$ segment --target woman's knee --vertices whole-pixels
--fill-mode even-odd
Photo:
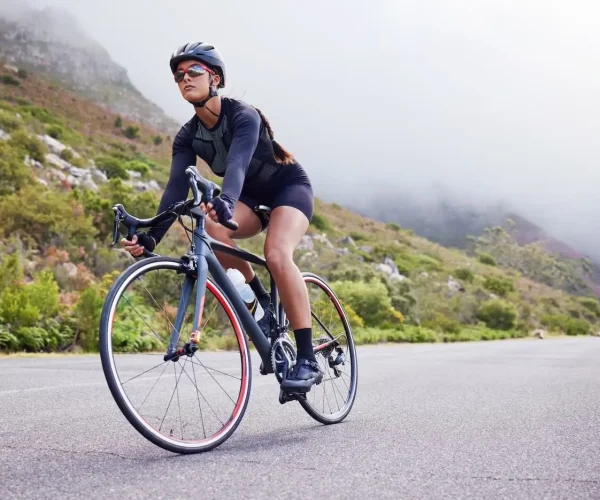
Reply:
[[[270,245],[265,248],[265,259],[270,270],[275,274],[284,270],[291,265],[294,265],[293,260],[293,250],[288,249],[286,246],[274,245]]]

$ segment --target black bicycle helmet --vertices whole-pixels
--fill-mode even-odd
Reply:
[[[216,72],[220,77],[220,82],[217,88],[224,88],[226,81],[226,74],[225,65],[220,53],[212,45],[202,42],[190,42],[180,47],[173,52],[170,61],[170,65],[172,73],[176,72],[178,64],[182,61],[192,59],[204,64]]]

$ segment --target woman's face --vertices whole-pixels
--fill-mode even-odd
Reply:
[[[194,60],[189,60],[187,61],[183,61],[178,65],[177,70],[185,72],[183,79],[178,83],[179,89],[184,99],[185,99],[189,102],[197,102],[207,97],[209,93],[210,78],[211,76],[210,72],[206,66]],[[205,73],[198,76],[191,76],[187,71],[194,66],[198,66],[206,69]],[[212,74],[213,82],[214,87],[218,85],[220,78],[217,74]]]

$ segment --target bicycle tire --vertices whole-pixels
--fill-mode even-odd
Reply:
[[[206,452],[222,444],[234,433],[243,418],[248,405],[251,387],[251,359],[245,334],[234,308],[226,295],[209,277],[207,287],[223,308],[232,324],[241,350],[240,355],[242,363],[241,394],[233,411],[234,415],[221,430],[209,439],[201,440],[191,443],[185,443],[161,434],[151,427],[131,404],[119,382],[119,377],[115,368],[111,338],[112,324],[119,297],[133,280],[152,269],[164,268],[184,271],[183,262],[179,259],[158,256],[142,260],[127,268],[114,282],[105,300],[101,316],[99,338],[102,366],[111,393],[120,410],[134,428],[149,441],[162,448],[175,453],[185,454]]]
[[[356,351],[356,346],[353,337],[349,321],[340,300],[325,280],[321,277],[313,273],[307,272],[301,272],[304,282],[315,284],[324,291],[335,307],[344,328],[345,336],[347,339],[352,365],[351,385],[349,388],[349,397],[342,411],[337,412],[334,416],[327,416],[317,411],[311,404],[309,400],[298,399],[299,403],[310,416],[322,424],[329,425],[341,422],[348,416],[355,402],[358,385],[358,367]],[[286,320],[285,312],[282,310],[281,316],[282,322]],[[318,386],[313,386],[312,391],[317,390]]]

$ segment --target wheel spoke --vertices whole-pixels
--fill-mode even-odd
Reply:
[[[199,359],[200,358],[197,358],[199,362],[200,366],[202,366],[205,370],[211,377],[215,382],[222,390],[224,392],[234,405],[234,408],[236,403],[233,399],[232,399],[222,386],[216,379],[212,374],[211,372],[207,370]]]
[[[163,365],[166,365],[167,362],[164,362],[164,361],[159,364],[131,378],[124,382],[121,382],[121,385],[124,385],[129,382]]]
[[[134,311],[152,332],[166,349],[166,345],[160,337],[154,330],[141,315],[134,306],[130,303],[128,298],[124,295],[122,296],[125,300],[130,306]]]
[[[197,397],[200,416],[201,421],[203,430],[204,437],[206,438],[206,432],[204,424],[203,415],[201,407],[200,398],[198,392],[199,391],[196,391],[196,395]],[[197,389],[197,383],[194,365],[193,361],[192,363],[192,367],[194,375],[194,385]]]
[[[139,408],[138,407],[138,412],[139,412],[149,396],[154,389],[158,383],[160,379],[166,370],[166,369],[168,365],[166,362],[163,370],[146,396],[142,402]]]
[[[163,307],[160,306],[152,294],[148,289],[143,281],[141,283],[144,288],[152,300],[161,311],[167,321],[167,326],[170,326],[173,330],[177,331],[178,337],[178,341],[180,337],[180,334],[175,327],[171,322],[166,313],[166,312]],[[160,274],[160,269],[159,272]]]
[[[169,403],[166,410],[161,422],[159,429],[160,432],[162,430],[162,426],[169,410],[178,385],[179,379],[178,379],[175,374],[176,379],[176,383],[170,398]],[[183,371],[180,374],[179,378],[181,378]]]
[[[180,398],[179,394],[178,383],[176,384],[177,392],[177,398],[179,413],[179,420],[180,424],[181,436],[182,440],[184,439],[183,436],[183,428],[181,414],[181,409]],[[176,368],[174,363],[173,362],[175,377],[176,375]],[[184,364],[187,363],[187,358]]]
[[[216,413],[210,404],[199,389],[198,388],[196,384],[194,384],[194,386],[198,394],[202,397],[205,402],[209,407],[215,416],[220,422],[223,426],[225,425],[223,422]],[[182,366],[182,372],[184,372],[188,378],[192,381],[191,377],[189,375]]]
[[[201,362],[194,362],[192,359],[191,363],[195,365],[201,366],[206,369],[211,370],[218,373],[241,381],[241,377],[237,377],[233,375],[227,373],[207,366],[205,365]],[[195,358],[199,360],[200,359],[196,357],[196,354],[194,354],[193,358]]]

